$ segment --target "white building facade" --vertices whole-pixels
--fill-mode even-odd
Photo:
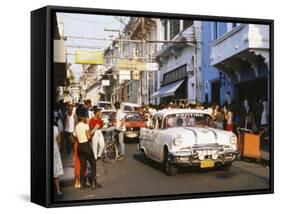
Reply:
[[[158,50],[156,54],[160,67],[156,77],[158,81],[154,83],[154,87],[158,90],[151,96],[155,99],[155,104],[179,101],[184,102],[196,100],[201,100],[201,93],[200,91],[202,86],[201,81],[201,39],[201,21],[185,20],[178,20],[174,19],[164,20],[163,19],[158,21],[157,25],[158,33],[158,40],[164,41],[164,43],[158,45]]]

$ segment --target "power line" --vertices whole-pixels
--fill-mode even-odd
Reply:
[[[67,15],[63,14],[62,16],[68,18],[69,18],[80,21],[85,22],[91,23],[94,24],[117,24],[120,22],[102,22],[87,20],[83,19],[75,17],[74,17]]]
[[[107,41],[124,42],[141,43],[198,43],[198,41],[193,41],[195,40],[191,37],[186,39],[182,41],[170,40],[143,40],[137,39],[139,40],[127,39],[118,39],[102,38],[92,37],[74,36],[67,36],[67,38],[76,39],[94,40],[101,41]]]

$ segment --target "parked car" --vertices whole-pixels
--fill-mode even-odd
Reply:
[[[124,111],[135,111],[140,108],[140,105],[136,104],[137,103],[124,102],[122,103],[121,104],[121,105]]]
[[[100,101],[97,103],[97,107],[100,109],[105,110],[113,109],[113,106],[111,102],[105,101]]]
[[[124,111],[125,115],[125,123],[126,129],[125,134],[125,138],[130,139],[138,139],[138,138],[140,134],[140,129],[146,127],[146,122],[142,115],[138,112],[134,111]],[[111,125],[115,126],[116,122],[116,112],[114,112],[111,116]]]
[[[218,166],[229,169],[231,165],[237,156],[237,138],[235,134],[231,132],[213,128],[214,126],[214,122],[211,115],[204,110],[186,109],[171,109],[169,110],[163,110],[156,113],[153,119],[153,126],[146,128],[141,128],[140,135],[139,149],[142,153],[143,157],[151,159],[163,164],[163,168],[166,174],[171,175],[176,175],[179,166],[197,166],[201,168],[210,168]]]

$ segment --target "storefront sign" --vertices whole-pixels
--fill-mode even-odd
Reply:
[[[108,80],[102,80],[102,86],[109,86],[110,85],[110,81]]]
[[[140,78],[140,71],[139,70],[136,70],[132,71],[132,79],[135,80],[139,80]]]
[[[120,59],[118,63],[118,67],[119,69],[130,70],[138,70],[140,71],[145,70],[145,63],[141,62],[137,60],[130,60],[124,59]]]
[[[157,63],[146,63],[145,66],[145,70],[150,71],[158,71],[159,69],[159,64]]]
[[[102,65],[103,63],[103,51],[89,50],[76,50],[75,53],[75,63],[78,64],[89,64]]]
[[[120,70],[119,73],[119,80],[131,80],[131,71],[129,70]]]

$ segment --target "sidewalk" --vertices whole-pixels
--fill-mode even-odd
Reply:
[[[74,166],[73,157],[73,153],[69,154],[65,154],[67,153],[63,151],[61,154],[62,162],[64,170],[64,174],[61,179],[63,181],[62,184],[64,186],[73,186],[74,188]],[[103,165],[102,160],[97,160],[96,164],[97,174],[97,180],[100,181],[104,179],[105,175],[105,171]]]
[[[260,149],[261,151],[261,162],[267,164],[268,166],[270,159],[270,142],[267,140],[263,141],[261,141]]]

